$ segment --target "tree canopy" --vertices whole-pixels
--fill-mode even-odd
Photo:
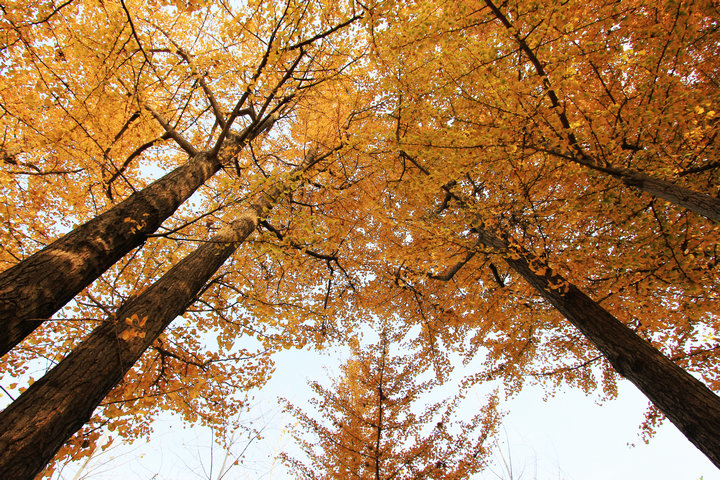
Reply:
[[[720,466],[720,411],[718,363],[718,246],[720,211],[718,10],[714,2],[482,1],[250,1],[243,4],[149,0],[17,1],[2,7],[0,49],[0,312],[4,324],[2,376],[7,418],[37,402],[49,385],[96,383],[85,366],[68,366],[85,352],[108,384],[86,397],[97,397],[61,436],[42,462],[82,457],[106,429],[128,440],[149,434],[153,416],[166,409],[220,430],[250,390],[260,388],[272,371],[273,351],[348,343],[377,321],[420,362],[405,361],[390,384],[428,371],[441,383],[452,375],[455,360],[477,360],[481,369],[465,380],[466,388],[495,379],[510,396],[529,382],[572,386],[614,398],[620,374],[635,383],[652,402],[645,427],[650,433],[664,415]],[[326,399],[339,398],[357,373],[385,361],[367,350]],[[477,422],[491,432],[497,411],[479,405]],[[0,418],[0,446],[21,428]]]
[[[423,362],[414,352],[400,355],[387,332],[381,331],[379,342],[362,347],[356,345],[350,358],[341,368],[341,377],[334,379],[332,388],[325,388],[318,381],[310,384],[317,398],[310,400],[323,419],[317,419],[286,401],[289,410],[297,418],[299,425],[293,435],[309,459],[307,464],[286,455],[284,458],[297,478],[320,479],[342,479],[353,478],[396,479],[429,478],[446,479],[467,478],[485,467],[488,447],[499,420],[496,396],[491,396],[471,421],[462,422],[453,417],[463,399],[462,395],[424,406],[422,398],[439,385],[437,378],[419,380],[431,362]]]

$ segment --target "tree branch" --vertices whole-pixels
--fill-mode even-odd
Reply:
[[[145,106],[166,131],[167,135],[177,142],[177,144],[191,156],[194,156],[198,154],[197,149],[168,123],[160,113],[149,104],[145,102]]]
[[[358,14],[348,20],[312,37],[311,38],[298,43],[287,48],[287,50],[295,50],[311,44],[320,39],[326,37],[339,30],[351,24],[360,19],[365,15],[361,14]]]

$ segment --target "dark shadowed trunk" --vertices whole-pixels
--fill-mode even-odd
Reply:
[[[225,146],[217,156],[204,151],[192,157],[189,161],[107,211],[75,229],[43,249],[0,274],[0,357],[6,353],[126,254],[144,243],[148,235],[154,232],[186,199],[219,170],[220,166],[238,154],[244,144],[272,126],[273,116],[225,141]]]
[[[280,182],[266,192],[230,225],[175,265],[172,269],[139,295],[121,307],[114,317],[108,319],[54,368],[33,385],[0,414],[0,468],[3,478],[18,480],[32,480],[45,466],[63,444],[90,419],[93,411],[174,318],[182,314],[209,279],[225,261],[255,229],[258,223],[272,208],[284,192],[288,191],[296,178]],[[292,174],[295,178],[317,160],[312,153]]]
[[[482,243],[503,257],[505,261],[590,340],[620,374],[636,385],[649,399],[678,429],[716,465],[720,468],[720,398],[701,382],[674,363],[581,291],[562,277],[552,272],[544,262],[518,247],[510,247],[508,242],[481,226],[475,228]]]
[[[716,221],[720,222],[720,199],[712,196],[694,191],[667,181],[645,175],[631,170],[623,169],[612,169],[609,174],[618,179],[628,186],[637,188],[649,194],[665,200],[676,205],[683,207],[697,214]]]
[[[720,198],[693,190],[662,179],[647,175],[630,169],[599,165],[593,158],[587,155],[579,149],[570,154],[564,154],[554,149],[540,149],[582,166],[610,176],[618,180],[628,187],[636,188],[646,193],[669,202],[712,220],[720,222]]]

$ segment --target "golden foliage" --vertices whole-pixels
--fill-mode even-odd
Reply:
[[[62,313],[6,358],[1,370],[3,381],[36,372],[38,357],[58,361],[105,315],[164,273],[198,242],[203,242],[262,191],[267,178],[303,156],[308,145],[343,146],[267,219],[261,219],[259,232],[224,265],[180,321],[162,335],[105,401],[86,432],[75,438],[60,455],[78,457],[100,424],[129,439],[149,433],[151,417],[164,408],[218,428],[233,406],[233,391],[259,388],[272,371],[272,351],[347,340],[374,315],[384,318],[398,337],[409,336],[440,379],[452,372],[451,355],[482,359],[483,368],[469,382],[503,378],[507,393],[517,392],[528,378],[552,385],[571,384],[613,398],[618,377],[589,344],[491,251],[478,243],[477,224],[496,229],[541,261],[532,267],[542,276],[549,265],[671,358],[719,390],[717,361],[719,321],[718,224],[618,180],[617,169],[627,169],[716,198],[720,192],[717,133],[720,108],[720,42],[717,9],[712,2],[509,1],[498,7],[489,1],[381,2],[251,2],[236,11],[207,2],[129,1],[125,3],[75,0],[54,8],[50,2],[18,1],[3,8],[0,24],[0,268],[8,267],[182,163],[188,157],[166,134],[148,104],[198,149],[210,148],[219,129],[202,82],[211,89],[223,114],[246,92],[257,110],[272,97],[289,99],[278,126],[212,179],[141,248],[119,262]],[[384,358],[385,347],[356,352],[333,391],[316,386],[325,412],[354,412],[367,423],[328,426],[295,411],[323,439],[335,434],[369,439],[368,420],[386,400],[367,385],[397,382],[392,416],[411,415],[400,399],[426,388],[413,383],[416,372],[410,357]],[[438,428],[424,438],[418,433],[425,416],[398,421],[413,446],[401,451],[390,433],[384,447],[364,454],[360,443],[348,468],[366,472],[368,458],[387,460],[387,473],[415,454],[429,473],[441,460],[448,437]],[[124,342],[141,336],[144,319],[132,318],[119,335]],[[323,444],[339,462],[306,468],[330,479],[344,455]],[[300,65],[287,83],[281,83],[294,61]],[[375,375],[386,365],[393,373],[378,381]]]

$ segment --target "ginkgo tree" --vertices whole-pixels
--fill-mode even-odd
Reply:
[[[249,207],[228,225],[177,264],[158,280],[130,301],[124,303],[113,316],[94,330],[91,334],[54,368],[34,384],[0,414],[0,444],[4,448],[1,463],[3,471],[15,478],[34,478],[52,458],[67,439],[88,421],[93,411],[172,321],[182,313],[215,272],[257,227],[260,218],[264,218],[284,193],[298,183],[297,174],[302,173],[320,160],[321,155],[312,149],[288,178],[271,184]]]
[[[127,54],[129,59],[138,59],[138,65],[128,65],[128,71],[117,74],[110,86],[122,90],[122,96],[130,98],[130,106],[139,110],[148,121],[164,130],[160,137],[170,138],[192,157],[190,161],[143,190],[67,235],[34,257],[19,262],[6,272],[8,280],[7,296],[11,298],[4,304],[12,309],[21,305],[16,295],[25,295],[35,301],[30,308],[45,308],[43,316],[53,312],[72,296],[73,290],[83,288],[94,278],[88,272],[96,276],[124,253],[141,244],[166,216],[171,214],[184,199],[221,167],[240,175],[249,168],[248,160],[256,170],[253,180],[239,178],[221,183],[219,187],[232,187],[224,203],[212,211],[214,220],[219,220],[218,212],[227,207],[248,201],[259,191],[267,190],[268,173],[295,159],[282,159],[278,156],[291,157],[300,149],[302,159],[302,149],[306,143],[322,141],[317,134],[310,135],[300,120],[296,121],[308,140],[299,139],[296,145],[282,148],[278,153],[253,151],[248,159],[240,162],[235,157],[239,148],[260,133],[267,131],[280,114],[287,115],[289,108],[301,102],[302,88],[317,85],[336,74],[348,59],[347,55],[327,55],[311,51],[315,45],[325,45],[325,39],[350,24],[359,17],[348,15],[336,6],[322,14],[323,21],[312,25],[309,31],[304,28],[311,25],[302,22],[307,16],[314,15],[317,11],[304,2],[300,4],[289,3],[282,5],[261,4],[255,9],[249,9],[245,18],[236,17],[231,11],[208,11],[191,13],[183,10],[164,9],[154,12],[154,16],[145,17],[145,11],[129,9],[124,3],[112,11],[120,17],[119,24],[125,26],[126,45],[134,45]],[[130,373],[128,380],[116,393],[118,399],[106,399],[105,417],[126,435],[133,430],[134,417],[144,408],[157,412],[157,405],[164,402],[154,402],[153,397],[159,394],[141,390],[157,390],[171,401],[162,408],[183,409],[190,419],[198,417],[197,401],[203,401],[212,413],[200,413],[203,420],[212,422],[212,415],[222,416],[222,408],[228,408],[228,401],[222,398],[231,386],[256,386],[262,383],[268,368],[266,361],[262,359],[257,366],[252,364],[252,356],[245,355],[243,349],[234,347],[233,333],[228,333],[228,340],[220,343],[222,354],[208,352],[203,360],[201,351],[192,352],[193,347],[198,347],[197,339],[191,339],[187,347],[192,353],[185,355],[173,340],[157,336],[176,315],[183,313],[203,287],[210,288],[204,284],[234,248],[221,257],[213,254],[216,243],[228,243],[227,238],[208,235],[207,226],[205,232],[199,232],[210,251],[210,262],[203,266],[208,269],[208,276],[196,276],[199,283],[194,290],[186,290],[174,281],[168,281],[176,290],[180,288],[186,299],[165,303],[173,308],[166,320],[156,317],[150,322],[161,326],[154,335],[143,336],[148,344],[155,343],[145,365],[140,365],[136,373]],[[52,445],[34,451],[40,455],[31,461],[31,455],[8,456],[12,462],[19,462],[31,472],[38,472],[69,436],[89,419],[90,413],[135,362],[120,359],[119,375],[96,376],[105,379],[96,384],[101,393],[83,398],[92,401],[88,411],[56,409],[56,413],[64,413],[72,418],[64,419],[72,425],[61,428],[59,435],[49,435],[42,441],[49,440]],[[68,348],[75,346],[91,322],[80,321],[76,323],[55,323],[35,336],[30,347],[11,352],[4,367],[6,372],[23,372],[34,355],[48,348],[50,341],[58,348],[57,339],[67,347],[55,351],[53,357],[60,358]],[[113,305],[103,305],[105,298],[116,294],[127,295],[113,286],[107,291],[107,282],[102,282],[94,292],[87,292],[82,296],[96,302],[95,309],[91,315],[83,315],[82,319],[92,319],[110,314],[111,322],[101,322],[103,328],[109,327],[118,335],[113,322],[120,317],[112,314]],[[170,242],[162,242],[166,236],[158,236],[156,241],[163,244],[149,247],[119,267],[121,274],[130,275],[138,264],[142,265],[141,272],[146,275],[145,267],[161,250],[175,258],[181,250]],[[250,223],[239,221],[239,228],[253,227],[239,235],[247,237],[267,209],[272,205],[282,190],[265,192],[270,198],[251,208]],[[8,349],[33,329],[24,327],[38,316],[37,311],[20,319],[13,313],[8,321],[20,326],[19,336],[9,327]],[[250,359],[247,363],[248,371],[256,371],[246,377],[233,376],[232,369],[222,368],[222,362],[239,362]],[[92,256],[78,255],[67,265],[69,250],[76,247],[83,249],[94,242],[98,248],[90,247],[87,251],[103,257],[100,268]],[[128,156],[121,168],[129,169],[132,164],[143,158],[141,154],[156,140],[152,140],[136,147]],[[50,294],[55,295],[58,285],[64,287],[74,284],[50,302],[49,308],[45,301],[37,299],[38,291],[48,291],[47,285],[52,287]],[[127,315],[129,332],[146,327],[147,315]],[[241,114],[249,118],[252,122],[240,133],[231,129],[233,120]],[[157,276],[173,264],[163,257],[154,259],[155,270],[152,275]],[[186,234],[191,230],[181,227],[195,224],[198,218],[182,220],[177,217],[174,231]],[[184,49],[178,42],[197,37],[204,32],[208,41]],[[226,40],[220,49],[214,48],[212,37],[213,31]],[[182,385],[181,389],[190,391],[192,402],[171,392]],[[107,359],[100,347],[91,353],[96,362]],[[80,438],[72,452],[76,451],[95,436]],[[198,62],[206,69],[217,68],[217,76],[209,72],[198,73]],[[148,220],[159,208],[165,212],[157,222]],[[107,185],[105,192],[110,203],[117,194]],[[196,376],[201,373],[205,375],[211,374],[209,381],[198,382]],[[15,158],[30,158],[30,152],[19,151]],[[142,431],[147,428],[147,420],[141,417],[138,421]],[[113,337],[120,342],[133,340],[134,336]],[[17,401],[23,404],[30,395],[31,391],[27,391]],[[147,345],[133,353],[135,360],[145,351]],[[75,312],[91,310],[79,302]],[[157,378],[142,378],[157,368]],[[62,13],[71,15],[79,12],[68,7]],[[95,19],[91,14],[89,19],[79,15],[90,26]],[[165,107],[161,110],[158,105],[169,104],[172,114],[168,114]],[[129,177],[123,177],[131,189],[136,189]],[[161,155],[159,166],[166,166],[168,160]],[[288,93],[286,82],[291,84],[295,90],[293,94]],[[243,68],[254,62],[255,66],[238,71],[238,63]],[[99,13],[101,19],[108,11],[100,8]],[[59,263],[47,262],[47,258],[60,259]],[[63,379],[60,384],[71,386],[72,382]],[[34,408],[40,406],[42,402],[30,401]],[[88,126],[81,125],[81,131],[87,134]],[[145,384],[141,389],[132,378]],[[85,277],[79,281],[69,281],[69,277],[76,278]],[[126,426],[116,420],[124,416]],[[32,429],[33,420],[27,420],[26,425]],[[51,382],[47,376],[46,380],[36,383],[39,389],[40,383]],[[209,114],[210,122],[202,119],[205,114]],[[164,154],[175,160],[170,150]],[[242,182],[250,188],[243,192]],[[91,344],[93,339],[103,334],[88,337]],[[53,28],[44,22],[41,27]],[[200,215],[209,221],[207,213]],[[54,278],[49,284],[44,278]],[[205,329],[212,329],[213,325],[205,325]],[[21,24],[17,31],[24,33]],[[83,12],[83,5],[75,5]],[[88,229],[96,233],[88,236]],[[39,272],[38,265],[43,265],[43,270]],[[193,146],[198,144],[209,150]],[[82,382],[81,378],[73,378],[77,382]],[[120,64],[132,62],[119,60]],[[99,29],[102,34],[108,33],[103,29]],[[77,275],[78,270],[87,273]],[[103,366],[112,368],[112,363]],[[177,22],[181,18],[188,22]],[[172,279],[184,278],[176,275]],[[235,45],[229,39],[234,37]],[[238,243],[228,242],[236,247]],[[23,443],[12,441],[19,446]],[[118,172],[122,177],[126,172]],[[172,111],[173,103],[177,109]],[[62,21],[67,18],[58,16]],[[92,198],[92,189],[88,188]],[[132,406],[123,408],[123,404]]]
[[[388,332],[382,330],[378,343],[364,346],[356,344],[349,359],[341,367],[339,377],[334,379],[332,386],[324,386],[315,381],[310,384],[315,396],[310,403],[319,412],[320,418],[286,401],[286,408],[298,419],[292,433],[307,458],[294,458],[286,454],[283,458],[297,478],[320,479],[407,479],[418,478],[461,479],[470,478],[484,467],[487,460],[487,440],[492,437],[500,417],[495,409],[497,398],[491,397],[487,405],[468,422],[460,422],[454,418],[463,399],[461,394],[451,400],[428,404],[426,396],[442,383],[431,377],[424,381],[419,380],[433,363],[421,360],[412,350],[400,354],[397,350],[407,350],[408,346],[391,340]]]
[[[99,9],[97,15],[80,16],[82,23],[74,26],[79,32],[101,22],[106,24],[107,31],[120,30],[121,34],[100,40],[113,41],[103,52],[106,56],[118,56],[123,68],[108,73],[94,44],[91,49],[81,43],[76,61],[86,68],[100,68],[101,80],[84,87],[94,93],[113,96],[125,101],[118,105],[98,104],[97,118],[85,114],[84,122],[67,112],[68,122],[78,123],[80,128],[60,127],[60,139],[67,130],[79,130],[82,141],[94,143],[95,152],[85,154],[102,158],[107,164],[101,163],[107,196],[113,201],[114,184],[148,147],[163,139],[172,140],[190,157],[187,162],[41,250],[4,271],[0,280],[2,319],[7,328],[0,342],[0,354],[4,354],[123,256],[140,245],[200,186],[223,167],[232,165],[232,160],[244,145],[270,128],[297,88],[311,82],[305,77],[322,69],[304,49],[343,25],[330,25],[324,32],[305,38],[299,28],[289,36],[286,32],[295,20],[289,7],[278,21],[269,24],[267,43],[253,53],[247,46],[236,54],[232,45],[223,45],[225,56],[233,61],[242,54],[244,62],[257,65],[253,71],[238,73],[231,79],[212,41],[194,48],[205,50],[192,55],[177,42],[181,39],[194,36],[211,28],[229,36],[233,27],[247,35],[238,19],[231,20],[230,26],[217,24],[204,16],[191,16],[186,25],[176,23],[163,11],[158,18],[135,19],[124,4],[110,9]],[[121,137],[143,119],[164,129],[163,134],[136,146],[119,167],[112,162],[111,155]],[[46,76],[56,77],[62,95],[81,98],[84,106],[89,100],[68,86],[59,72],[64,65],[51,65],[35,51],[41,39],[26,40],[13,55],[36,54]],[[117,127],[115,137],[100,143],[89,130],[112,113],[128,112]],[[245,89],[216,98],[215,89],[225,94],[226,82],[237,82],[243,75],[247,76]],[[55,63],[67,62],[76,39],[68,38],[69,45],[57,45],[64,53]],[[20,150],[12,158],[31,156],[31,151],[9,142],[4,151]],[[251,118],[249,124],[238,133],[231,128],[240,116]],[[8,21],[22,39],[27,29]],[[62,98],[57,100],[61,116],[67,109]],[[123,47],[118,49],[116,44],[125,31]],[[11,123],[16,124],[18,114],[10,111]],[[144,25],[145,42],[140,37],[139,26]],[[68,7],[61,13],[72,16],[75,12]],[[17,89],[18,78],[9,78]],[[175,23],[171,27],[159,23],[163,21]],[[54,31],[43,23],[39,28]],[[240,35],[234,41],[247,40]]]
[[[616,39],[597,42],[608,50],[641,51],[639,58],[650,57],[657,60],[653,71],[646,60],[641,63],[634,59],[621,67],[629,72],[630,79],[623,81],[620,75],[601,63],[607,59],[592,59],[587,61],[593,73],[601,95],[595,95],[594,101],[608,109],[603,114],[606,125],[594,125],[582,105],[582,100],[575,97],[572,102],[586,116],[586,120],[571,123],[568,111],[568,101],[562,100],[556,91],[542,61],[523,33],[523,29],[536,30],[538,20],[532,18],[534,11],[526,12],[505,6],[509,11],[521,17],[522,26],[514,24],[508,16],[490,0],[486,0],[485,4],[492,14],[507,30],[519,47],[518,62],[528,62],[537,76],[562,129],[555,128],[552,136],[543,132],[538,128],[531,128],[525,147],[543,151],[613,177],[630,187],[634,187],[716,221],[720,221],[720,200],[711,194],[690,189],[679,184],[626,167],[613,165],[612,160],[615,156],[625,164],[653,161],[657,156],[667,164],[670,149],[658,150],[646,140],[648,133],[634,130],[621,111],[647,101],[650,106],[656,91],[664,89],[663,98],[682,87],[676,83],[684,78],[692,83],[694,75],[708,76],[702,69],[707,66],[708,51],[702,48],[712,35],[702,38],[712,26],[700,8],[696,11],[679,6],[668,11],[655,10],[655,35],[666,29],[665,42],[649,41],[644,37],[626,33],[621,27]],[[688,155],[683,171],[701,171],[715,168],[706,156],[712,143],[711,129],[691,127],[692,136],[688,135],[680,146],[696,155]],[[678,37],[686,34],[693,35],[693,49],[701,58],[692,60],[679,50]],[[577,49],[584,54],[592,47],[585,45],[584,39],[567,28],[563,32]],[[706,104],[705,90],[707,79],[701,78],[693,88],[695,95],[701,94]],[[581,62],[575,61],[567,72],[580,74]],[[650,91],[629,91],[630,84],[643,85]],[[640,5],[621,14],[644,14]],[[620,146],[621,152],[608,152],[613,143]],[[671,65],[682,64],[682,71],[674,71]],[[583,144],[591,146],[596,152],[588,153]],[[702,114],[705,108],[698,104],[696,112]],[[613,36],[615,24],[605,35]],[[586,121],[588,125],[587,132],[581,128]],[[650,25],[643,25],[643,36]],[[578,139],[592,137],[592,141]],[[692,22],[698,22],[698,27],[693,27]],[[656,118],[654,128],[659,126]]]
[[[559,376],[590,389],[597,385],[590,368],[600,357],[532,296],[534,289],[584,334],[620,374],[632,380],[685,435],[718,465],[718,396],[666,357],[694,366],[713,389],[718,385],[713,365],[716,348],[706,332],[717,332],[717,278],[712,268],[716,261],[717,225],[687,210],[714,217],[690,204],[697,198],[704,207],[715,203],[714,110],[706,117],[716,95],[713,50],[718,30],[708,6],[583,3],[476,3],[424,5],[388,5],[388,23],[411,25],[400,34],[377,23],[374,39],[387,82],[381,84],[394,105],[382,153],[394,159],[396,167],[388,170],[389,195],[381,200],[386,210],[384,234],[400,252],[390,253],[386,245],[379,266],[385,273],[373,290],[396,288],[376,302],[386,313],[406,311],[406,320],[422,326],[429,353],[449,347],[469,355],[488,352],[488,372],[477,375],[478,381],[502,374],[519,389],[525,375],[545,361],[580,358],[579,364],[557,369]],[[652,182],[671,190],[681,183],[692,187],[676,198],[645,187]],[[641,65],[623,63],[629,51],[646,45]],[[627,185],[676,203],[680,208],[625,190]],[[602,380],[609,395],[614,394],[614,375],[607,369]],[[621,115],[608,99],[625,96]],[[699,54],[684,56],[683,43],[688,41]],[[604,78],[617,77],[610,90],[601,88]],[[622,180],[637,173],[649,183]],[[515,274],[502,271],[504,259]],[[660,176],[675,176],[671,182],[656,180]],[[645,74],[648,65],[658,66],[651,75]],[[668,22],[656,30],[649,23]],[[593,302],[581,289],[601,300]],[[629,318],[629,327],[615,318]],[[518,275],[530,285],[517,284]],[[645,349],[648,361],[639,360]],[[401,57],[402,69],[393,60]]]

